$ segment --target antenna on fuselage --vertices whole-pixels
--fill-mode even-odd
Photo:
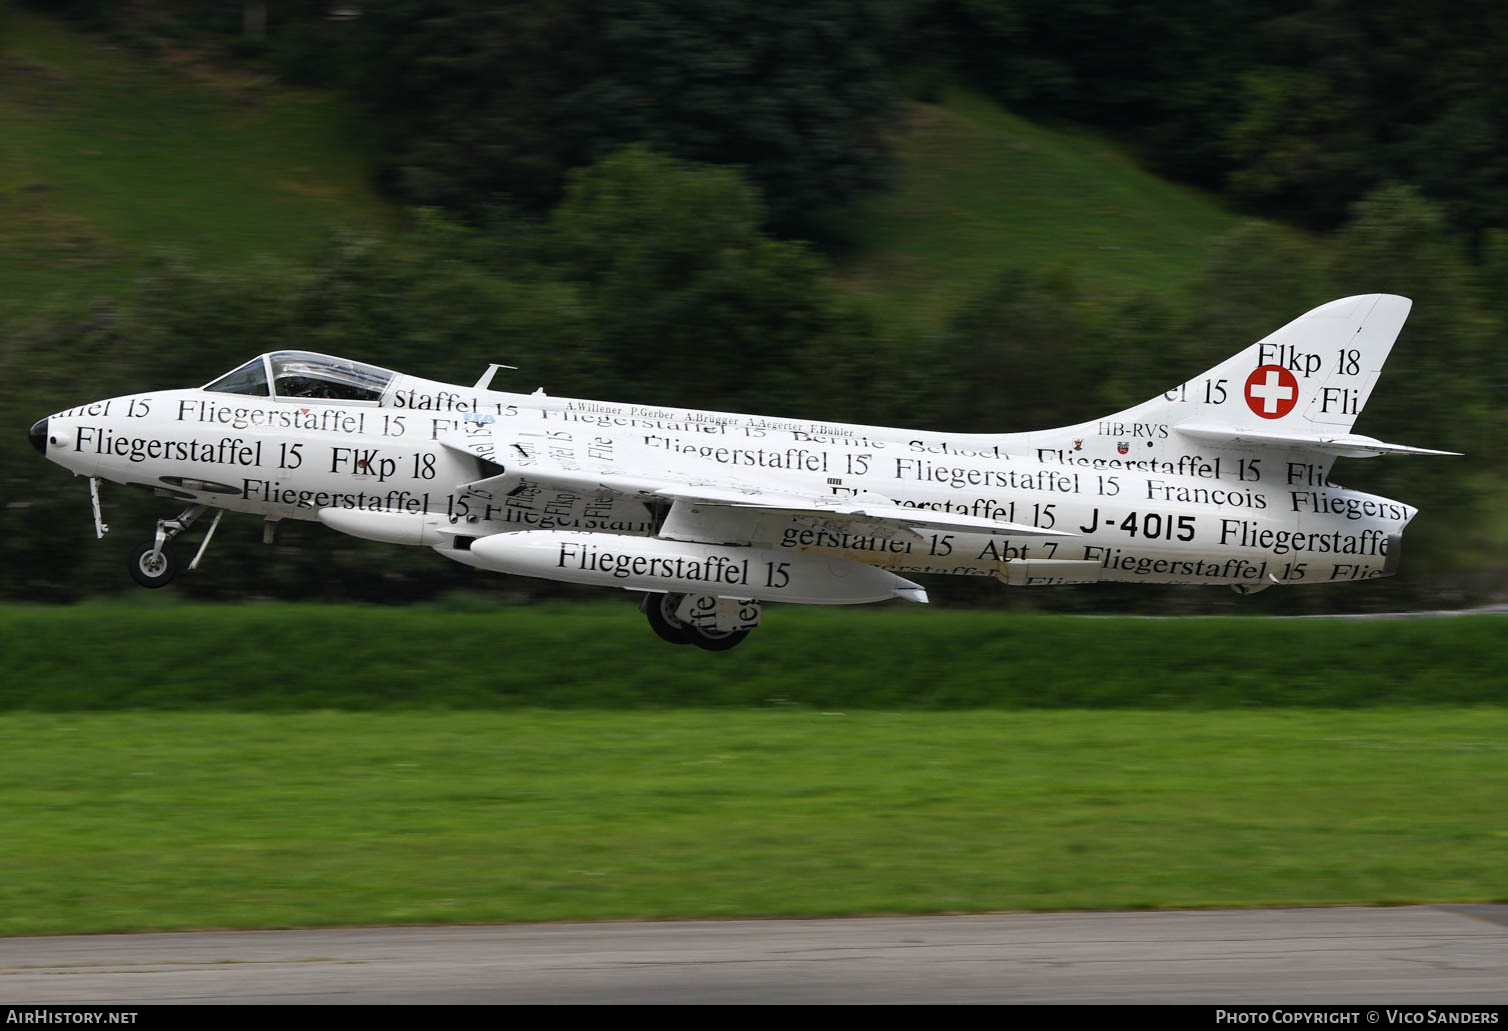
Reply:
[[[493,363],[488,365],[486,372],[480,377],[474,386],[474,389],[488,389],[491,382],[496,373],[500,369],[507,369],[516,371],[518,367],[497,363]]]

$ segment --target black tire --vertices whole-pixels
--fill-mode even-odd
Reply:
[[[649,594],[642,606],[651,627],[660,638],[669,643],[680,645],[700,643],[694,629],[683,624],[675,617],[674,612],[684,596],[677,594]]]
[[[707,630],[696,628],[687,628],[693,634],[691,642],[703,649],[710,651],[726,651],[736,646],[746,638],[750,631],[746,629],[729,631]]]
[[[155,561],[152,557],[155,550],[155,542],[149,541],[137,547],[133,552],[129,561],[128,570],[132,578],[138,585],[148,588],[160,588],[172,581],[178,572],[178,565],[168,548],[164,548]]]

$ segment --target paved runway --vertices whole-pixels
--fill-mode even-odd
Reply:
[[[0,939],[0,1003],[146,1004],[181,1003],[489,1004],[494,1003],[905,1003],[1508,1004],[1508,906],[1412,907],[958,916],[809,920],[575,924],[189,933]]]

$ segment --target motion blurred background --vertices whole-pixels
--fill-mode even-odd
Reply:
[[[1414,310],[1357,431],[1470,457],[1339,462],[1336,480],[1420,506],[1397,580],[1237,597],[1212,589],[1099,586],[1020,591],[959,580],[933,586],[942,604],[1184,612],[1392,609],[1501,601],[1508,561],[1508,468],[1504,456],[1508,250],[1508,19],[1486,0],[1435,8],[1344,0],[1160,0],[561,0],[549,4],[410,0],[26,0],[7,0],[0,13],[0,419],[0,597],[54,602],[133,590],[122,571],[135,531],[94,542],[85,488],[33,454],[23,432],[46,413],[115,394],[201,383],[269,348],[307,347],[438,379],[470,383],[489,361],[520,366],[503,387],[551,394],[942,430],[1014,432],[1094,418],[1163,391],[1325,300],[1385,290],[1414,298]],[[314,525],[292,526],[269,549],[254,520],[231,517],[200,573],[174,588],[189,597],[408,601],[473,592],[523,601],[588,592],[467,570],[415,550],[364,544]],[[144,532],[165,503],[107,490],[107,520]]]

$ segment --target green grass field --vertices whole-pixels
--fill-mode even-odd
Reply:
[[[0,936],[189,928],[460,922],[1507,900],[1508,710],[1456,709],[1317,711],[935,713],[782,711],[206,714],[201,712],[0,716],[6,843],[0,854]]]
[[[6,814],[6,847],[0,851],[0,935],[218,927],[1493,900],[1508,898],[1501,858],[1507,842],[1508,675],[1501,660],[1507,616],[1397,620],[1134,619],[892,608],[772,608],[757,638],[721,656],[659,643],[629,605],[451,606],[195,605],[155,600],[0,608],[0,804]]]
[[[769,606],[762,626],[740,647],[723,655],[666,645],[652,634],[627,593],[616,604],[512,606],[465,612],[424,605],[404,607],[303,604],[190,605],[153,597],[64,607],[0,606],[0,638],[5,641],[0,710],[67,711],[134,709],[288,710],[739,707],[789,705],[878,709],[1247,707],[1508,704],[1508,615],[1397,620],[1093,617],[895,605],[852,607]]]

